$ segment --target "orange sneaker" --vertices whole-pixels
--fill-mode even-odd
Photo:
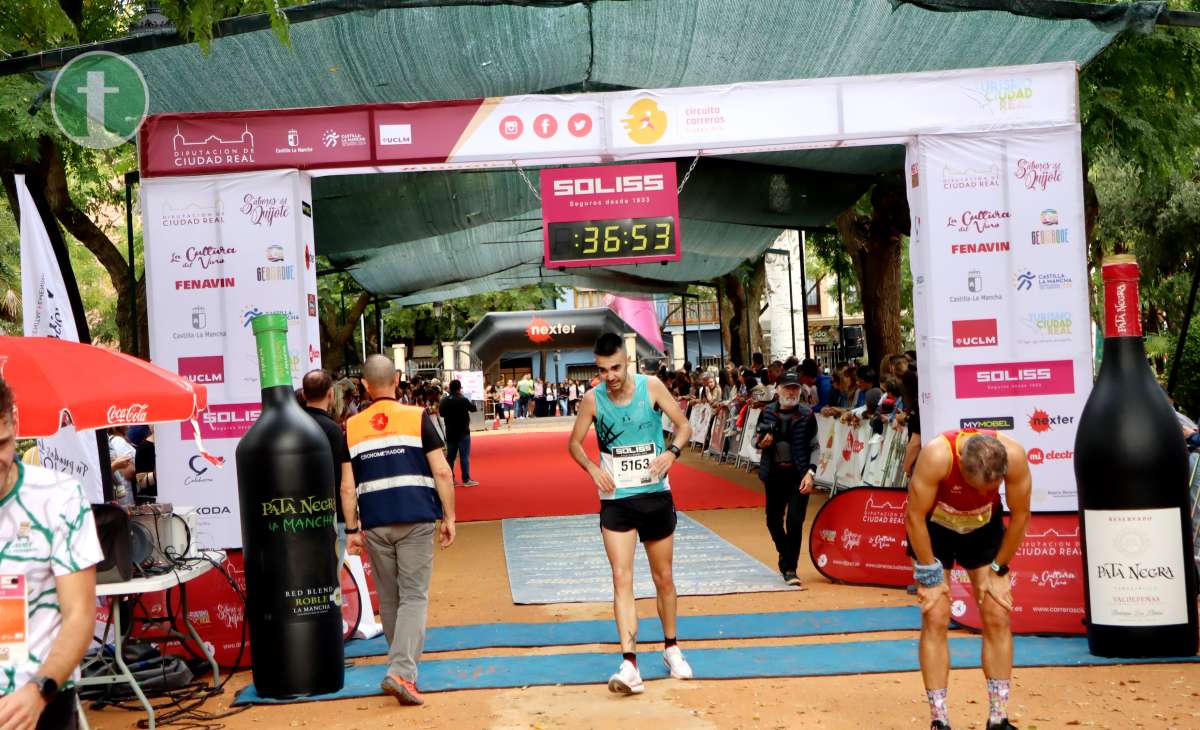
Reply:
[[[392,696],[402,705],[422,705],[424,701],[422,694],[418,691],[414,683],[404,679],[394,674],[388,674],[380,685],[381,690],[386,694]]]

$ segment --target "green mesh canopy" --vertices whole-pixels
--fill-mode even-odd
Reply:
[[[207,57],[193,44],[131,54],[150,86],[151,113],[270,109],[724,84],[737,82],[886,74],[1066,61],[1086,64],[1131,23],[1145,23],[1161,5],[1143,2],[1099,18],[1062,11],[1070,4],[1025,0],[1021,15],[987,9],[984,0],[607,0],[574,4],[529,1],[518,4],[453,4],[361,10],[294,24],[287,48],[268,29],[216,39]],[[511,170],[318,177],[314,182],[315,247],[372,292],[410,303],[438,300],[542,281],[631,292],[675,289],[687,282],[708,280],[760,255],[784,228],[824,225],[860,197],[880,174],[900,170],[904,157],[898,145],[842,149],[782,151],[701,160],[680,198],[683,260],[671,264],[559,270],[543,269],[539,202],[522,176]],[[677,160],[680,180],[692,160]]]

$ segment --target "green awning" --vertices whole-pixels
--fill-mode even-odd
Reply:
[[[151,88],[151,113],[283,108],[723,84],[733,82],[884,74],[1064,61],[1086,64],[1132,22],[1145,22],[1158,3],[1132,4],[1128,22],[1049,12],[1076,3],[1020,2],[1027,15],[978,9],[985,0],[924,0],[918,4],[877,0],[607,0],[573,4],[528,1],[517,4],[443,4],[348,12],[292,25],[290,49],[265,30],[216,39],[207,58],[194,44],[132,54]],[[824,225],[865,192],[878,174],[902,168],[903,149],[892,146],[773,152],[701,161],[681,197],[684,260],[669,265],[562,271],[541,269],[540,205],[524,179],[514,171],[332,176],[314,180],[315,249],[352,273],[367,290],[410,302],[429,301],[540,281],[642,292],[712,278],[760,255],[783,228]],[[679,160],[681,178],[691,160]]]

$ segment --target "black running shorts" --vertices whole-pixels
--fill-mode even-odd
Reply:
[[[940,561],[945,569],[951,569],[956,562],[960,567],[969,570],[990,565],[995,559],[1005,535],[1005,528],[1002,517],[1002,511],[997,505],[993,510],[992,519],[985,525],[969,533],[961,534],[927,520],[926,523],[935,557]],[[907,555],[916,559],[910,544]]]
[[[636,529],[641,542],[651,542],[663,539],[673,534],[677,523],[677,517],[672,495],[669,490],[610,500],[602,500],[600,511],[600,524],[602,528],[616,532],[626,532]]]

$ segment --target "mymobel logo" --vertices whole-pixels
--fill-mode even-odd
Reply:
[[[961,320],[952,322],[952,331],[953,347],[957,348],[970,347],[985,347],[998,345],[997,321],[993,319],[979,319],[977,320]]]
[[[989,417],[967,418],[960,420],[960,429],[987,430],[1013,430],[1015,426],[1014,418],[1010,416],[999,416],[997,417]]]
[[[148,112],[148,89],[142,73],[131,61],[114,53],[95,51],[75,57],[55,76],[51,92],[51,105],[55,122],[67,137],[81,146],[97,149],[113,148],[133,138]]]
[[[664,187],[664,178],[662,174],[647,174],[645,175],[631,175],[619,176],[606,183],[604,179],[597,177],[574,179],[562,179],[553,181],[553,196],[576,196],[630,192],[641,192],[662,191]]]

